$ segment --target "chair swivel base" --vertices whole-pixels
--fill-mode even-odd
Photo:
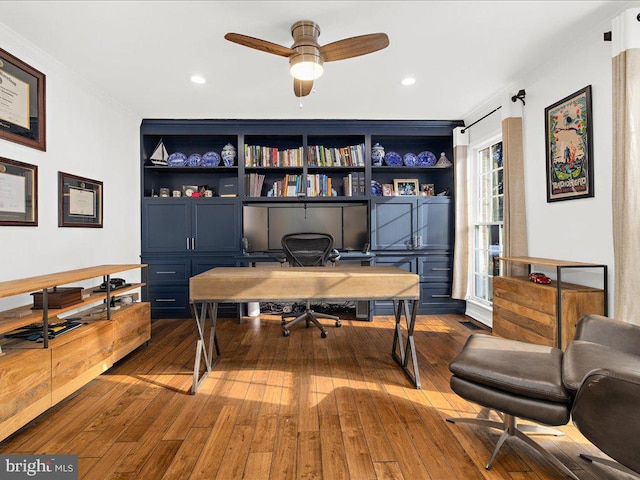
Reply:
[[[302,322],[304,320],[308,328],[312,323],[321,330],[321,337],[326,339],[327,332],[322,324],[318,320],[318,318],[323,318],[335,320],[335,326],[340,328],[342,324],[339,317],[331,315],[316,312],[310,309],[310,305],[308,303],[306,310],[300,315],[290,322],[286,322],[282,319],[283,335],[286,337],[290,335],[290,327]]]
[[[508,437],[514,437],[518,438],[537,451],[544,457],[565,474],[574,480],[579,480],[578,477],[554,456],[548,452],[539,444],[524,433],[526,432],[532,434],[547,434],[557,436],[565,435],[561,431],[540,425],[517,425],[517,417],[507,414],[502,414],[503,418],[503,422],[494,421],[483,418],[448,418],[446,422],[455,423],[465,423],[499,429],[503,432],[496,444],[489,460],[485,468],[489,470],[498,452]]]
[[[624,466],[617,462],[603,458],[580,453],[582,454],[578,455],[585,460],[590,461],[588,462],[604,465],[610,468],[612,468],[630,475],[640,478],[640,474]]]

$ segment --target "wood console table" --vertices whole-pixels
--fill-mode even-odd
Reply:
[[[220,352],[216,335],[217,308],[219,303],[233,303],[311,300],[321,301],[332,300],[394,300],[396,323],[392,352],[393,357],[419,390],[420,382],[413,334],[420,294],[419,285],[419,276],[393,266],[298,267],[294,268],[275,266],[271,268],[218,267],[190,278],[189,286],[192,311],[197,331],[196,354],[194,367],[192,393],[195,393],[214,365],[213,352],[215,347],[217,362]],[[406,323],[407,337],[404,345],[401,324],[403,316]],[[204,338],[207,318],[211,325],[208,342]],[[204,359],[204,373],[200,373],[200,361]],[[408,365],[410,356],[412,369]]]
[[[531,274],[533,265],[556,268],[556,280],[547,285],[533,283],[527,277],[509,276],[493,277],[493,333],[498,336],[552,346],[564,349],[573,338],[577,323],[581,317],[587,314],[608,314],[608,304],[607,265],[557,260],[533,257],[496,257],[495,261],[499,261],[526,264]],[[563,282],[561,273],[567,269],[603,269],[603,288],[599,289]]]
[[[35,292],[42,294],[42,310],[32,310],[32,303],[0,312],[0,347],[3,354],[0,359],[0,441],[107,370],[116,362],[149,340],[151,335],[150,304],[142,302],[112,306],[112,300],[119,295],[130,293],[144,286],[146,264],[108,264],[0,282],[0,299]],[[83,281],[95,281],[97,285],[84,290],[81,299],[76,303],[58,308],[49,303],[51,288]],[[109,281],[112,275],[142,269],[143,283],[134,283],[112,290]],[[42,329],[42,343],[18,338],[3,338],[6,333],[34,324]],[[83,325],[56,338],[49,339],[49,323],[58,323],[72,318]],[[105,282],[105,290],[98,289],[101,282]]]

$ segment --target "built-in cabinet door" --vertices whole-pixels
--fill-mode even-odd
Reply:
[[[156,198],[152,199],[144,199],[143,204],[142,251],[146,253],[157,252],[185,252],[191,248],[191,230],[190,199]]]
[[[452,249],[454,238],[453,209],[453,203],[449,198],[429,197],[423,200],[419,209],[419,226],[420,248],[425,248]]]
[[[372,241],[371,249],[378,250],[408,250],[412,249],[416,236],[417,203],[415,198],[403,198],[374,199],[372,203],[371,233]]]
[[[193,204],[192,215],[192,223],[193,249],[198,252],[237,252],[240,248],[240,210],[238,202],[234,200],[222,200],[216,199],[211,201],[199,200]]]

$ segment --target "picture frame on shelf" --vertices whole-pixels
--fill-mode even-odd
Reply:
[[[404,178],[402,179],[394,179],[393,182],[394,191],[397,196],[414,196],[418,195],[419,189],[419,182],[417,178],[411,179]]]
[[[0,82],[3,87],[0,91],[0,138],[46,152],[46,93],[45,88],[46,78],[44,74],[19,59],[8,52],[0,48]]]
[[[382,195],[385,196],[395,196],[394,187],[392,184],[382,184]]]
[[[546,169],[547,197],[547,202],[559,201],[593,197],[594,193],[593,162],[591,84],[582,89],[545,108]]]
[[[421,195],[428,196],[433,196],[435,195],[435,191],[434,184],[421,184]]]
[[[199,186],[195,185],[183,185],[182,188],[182,196],[187,197],[199,197]]]
[[[59,197],[58,204],[59,216],[58,227],[72,227],[103,228],[103,182],[82,177],[62,172],[58,172],[58,191]]]
[[[0,226],[38,226],[38,166],[0,157]]]

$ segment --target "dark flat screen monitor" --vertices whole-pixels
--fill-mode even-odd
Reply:
[[[331,234],[334,239],[334,248],[341,250],[361,250],[368,241],[368,212],[366,204],[349,204],[309,205],[305,206],[297,204],[271,204],[269,205],[248,205],[243,207],[243,235],[247,240],[249,252],[281,250],[281,238],[286,234],[291,233],[314,232]]]

